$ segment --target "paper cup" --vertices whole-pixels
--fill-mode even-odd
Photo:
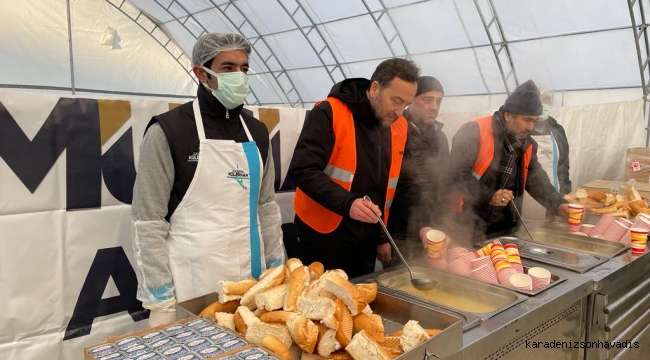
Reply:
[[[448,248],[446,255],[446,257],[447,261],[452,262],[462,255],[467,253],[471,251],[461,247],[453,247],[449,249]]]
[[[568,215],[568,223],[570,227],[570,229],[574,229],[571,227],[579,226],[582,220],[582,219],[584,212],[584,207],[583,205],[573,204],[569,204]]]
[[[469,276],[472,270],[470,262],[466,257],[459,257],[453,261],[448,264],[447,269],[448,270],[453,273],[464,276]]]
[[[617,221],[627,227],[628,229],[632,227],[633,223],[633,222],[627,219],[623,218],[619,218]]]
[[[507,286],[511,286],[509,280],[511,276],[517,274],[516,270],[511,267],[510,267],[501,271],[497,276],[499,284]]]
[[[596,226],[597,225],[589,224],[582,224],[580,228],[580,231],[584,233],[588,236],[591,236],[593,230]]]
[[[630,228],[631,237],[631,241],[632,255],[641,255],[645,252],[648,233],[648,229],[638,228]]]
[[[474,278],[483,282],[496,284],[499,283],[498,279],[494,270],[491,264],[489,265],[485,265],[471,271],[470,277]]]
[[[608,215],[604,214],[601,218],[597,223],[591,234],[592,237],[599,236],[597,235],[603,236],[607,230],[616,220],[612,217]]]
[[[477,269],[483,266],[490,265],[488,266],[493,266],[491,259],[489,256],[484,256],[482,257],[473,259],[469,261],[471,266],[472,270]]]
[[[532,290],[533,288],[533,284],[532,280],[530,276],[525,274],[512,274],[509,279],[509,283],[512,287],[523,290]]]
[[[516,272],[521,274],[524,273],[524,269],[522,264],[520,263],[510,263],[512,267]]]
[[[427,256],[432,259],[437,259],[442,257],[442,250],[446,236],[442,231],[436,230],[430,230],[426,233],[427,243]]]
[[[539,267],[528,268],[528,274],[532,280],[532,289],[535,290],[543,288],[550,284],[551,277],[551,273],[547,269]]]
[[[628,229],[626,226],[617,221],[614,221],[606,231],[603,235],[604,239],[610,241],[618,242],[625,234]]]

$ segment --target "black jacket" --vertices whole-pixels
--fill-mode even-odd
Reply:
[[[174,181],[168,207],[168,213],[166,217],[168,221],[185,194],[194,176],[198,162],[189,162],[188,158],[199,151],[199,140],[194,115],[192,102],[188,102],[168,112],[153,117],[147,126],[147,128],[156,122],[160,124],[167,139],[174,164]],[[240,120],[240,113],[258,147],[264,166],[266,162],[269,148],[269,137],[268,130],[264,124],[252,116],[248,111],[244,110],[242,105],[234,109],[228,110],[228,119],[226,119],[226,108],[212,95],[203,86],[199,86],[197,95],[205,132],[207,139],[226,140],[233,140],[238,143],[247,142],[248,138]]]
[[[492,207],[489,203],[494,193],[501,186],[497,182],[498,172],[504,152],[504,143],[506,132],[505,124],[496,116],[497,112],[492,119],[493,130],[495,142],[493,160],[486,171],[479,180],[474,177],[472,170],[479,153],[480,136],[478,123],[469,122],[461,127],[452,140],[452,148],[450,156],[450,166],[455,185],[464,197],[463,213],[466,217],[464,226],[475,229],[473,236],[489,233],[495,233],[515,228],[518,220],[512,206],[502,207]],[[566,202],[559,193],[555,190],[546,173],[537,160],[537,144],[529,135],[527,141],[533,144],[532,157],[528,167],[528,173],[525,189],[536,200],[543,206],[555,213],[559,205]],[[516,206],[521,209],[524,190],[521,186],[521,180],[523,176],[523,156],[520,156],[514,175],[518,176],[514,190]]]
[[[559,154],[557,174],[560,188],[559,191],[562,195],[570,193],[572,189],[572,185],[569,176],[569,146],[567,137],[564,128],[554,118],[549,116],[547,120],[548,124],[546,131],[542,132],[532,131],[530,135],[545,135],[552,134],[557,144]]]
[[[342,216],[343,220],[335,231],[329,234],[321,234],[312,229],[296,216],[294,222],[299,237],[324,240],[334,238],[356,244],[371,242],[375,246],[379,240],[379,226],[354,220],[348,216],[353,201],[367,194],[380,209],[384,207],[391,156],[391,146],[390,129],[381,125],[380,120],[375,117],[366,94],[370,84],[369,80],[357,78],[345,80],[332,88],[328,97],[338,98],[348,106],[354,116],[357,162],[357,167],[350,191],[346,190],[331,180],[323,171],[327,164],[333,151],[335,139],[332,118],[332,109],[329,103],[324,101],[314,107],[307,116],[295,149],[288,174],[295,185],[311,198],[326,208]]]
[[[444,227],[445,217],[450,210],[449,203],[449,145],[446,135],[442,132],[443,124],[438,122],[423,130],[409,120],[409,131],[400,176],[391,210],[388,227],[392,234],[405,235],[410,238],[418,238],[419,230],[424,226]],[[404,115],[409,119],[408,112]]]

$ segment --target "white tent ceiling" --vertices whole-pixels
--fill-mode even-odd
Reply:
[[[250,67],[256,75],[251,78],[252,91],[248,103],[273,104],[284,103],[297,104],[318,101],[324,97],[333,83],[349,77],[369,77],[377,63],[392,56],[408,56],[421,66],[424,74],[436,76],[445,84],[446,95],[489,94],[506,92],[506,86],[480,14],[484,17],[486,23],[491,20],[490,1],[478,0],[480,13],[474,0],[353,0],[131,0],[132,4],[145,12],[169,34],[186,54],[190,54],[197,37],[206,32],[240,32],[255,45]],[[503,37],[508,48],[498,54],[506,76],[512,61],[518,81],[533,78],[541,87],[561,90],[641,87],[637,56],[629,9],[626,2],[606,0],[492,0],[499,23],[488,27],[497,49]],[[510,89],[514,86],[515,76],[508,79]],[[636,5],[635,17],[639,23],[641,18]],[[500,24],[503,36],[498,32]]]

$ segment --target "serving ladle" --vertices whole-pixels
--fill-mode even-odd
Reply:
[[[384,232],[392,245],[395,249],[397,254],[408,270],[411,281],[411,285],[415,288],[422,291],[427,291],[432,289],[437,285],[438,281],[432,279],[418,278],[414,278],[413,273],[411,269],[403,256],[397,246],[385,225],[381,217],[382,216],[377,216],[379,222]],[[372,201],[367,195],[362,199],[372,202]]]

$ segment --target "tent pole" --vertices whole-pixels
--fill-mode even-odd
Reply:
[[[649,147],[650,135],[650,111],[648,111],[648,99],[650,84],[649,84],[646,76],[648,73],[648,66],[650,62],[650,47],[647,30],[647,25],[644,12],[643,4],[643,0],[627,0],[635,43],[639,68],[640,74],[641,85],[643,93],[644,107],[644,117],[646,121],[645,132],[645,147]],[[637,25],[637,21],[635,15],[635,5],[638,4],[638,8],[641,19],[641,23]],[[642,54],[641,46],[641,40],[643,37],[645,54]]]
[[[72,95],[75,95],[75,84],[74,67],[72,38],[71,27],[71,19],[70,0],[66,0],[67,18],[68,33],[69,53],[70,66],[71,84],[71,91]]]

